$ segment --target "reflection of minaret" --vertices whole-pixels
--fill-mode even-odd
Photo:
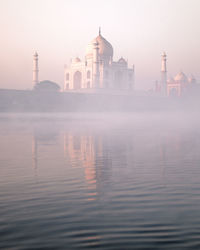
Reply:
[[[164,97],[166,95],[167,81],[167,69],[166,65],[167,57],[165,52],[164,51],[162,55],[161,58],[162,56],[161,65],[161,93]]]
[[[33,167],[35,171],[37,171],[38,165],[38,146],[37,139],[35,135],[33,135],[32,140],[32,157]]]
[[[33,87],[39,82],[38,77],[39,73],[38,62],[38,55],[36,51],[35,54],[33,56]]]

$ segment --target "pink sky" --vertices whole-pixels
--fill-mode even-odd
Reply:
[[[166,51],[168,58],[168,68],[169,76],[174,75],[181,70],[188,74],[193,73],[200,81],[200,31],[199,27],[200,19],[200,0],[194,0],[83,0],[0,0],[0,28],[1,32],[0,47],[0,88],[32,89],[32,56],[35,50],[38,50],[40,72],[39,76],[40,80],[48,79],[56,82],[63,88],[64,64],[68,63],[70,58],[78,56],[84,58],[86,46],[98,33],[98,27],[102,26],[102,35],[113,45],[115,61],[122,56],[126,59],[128,59],[129,65],[135,64],[136,74],[136,89],[150,89],[154,86],[154,82],[160,78],[160,56],[163,51]]]

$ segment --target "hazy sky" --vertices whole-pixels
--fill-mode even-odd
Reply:
[[[39,52],[39,67],[40,71],[39,76],[40,80],[48,79],[57,82],[63,88],[64,69],[64,65],[69,63],[70,58],[78,56],[82,58],[84,57],[87,44],[98,35],[98,27],[101,26],[102,30],[102,35],[113,45],[114,51],[114,61],[122,56],[126,59],[128,59],[129,65],[135,64],[136,84],[136,89],[149,89],[153,87],[155,80],[160,80],[160,56],[162,51],[166,51],[168,58],[168,76],[172,76],[181,70],[187,74],[193,73],[200,80],[200,0],[80,0],[0,0],[0,29],[1,33],[0,42],[0,88],[9,88],[32,89],[32,56],[35,50]]]

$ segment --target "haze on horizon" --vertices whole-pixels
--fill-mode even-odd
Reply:
[[[197,79],[200,79],[200,31],[198,25],[200,21],[199,10],[200,12],[200,0],[102,0],[101,2],[94,0],[0,0],[0,18],[1,40],[0,52],[1,56],[0,63],[0,88],[28,89],[32,89],[32,57],[35,50],[37,50],[39,55],[39,76],[40,80],[48,79],[56,82],[63,88],[64,68],[64,64],[68,64],[71,58],[78,56],[82,59],[84,58],[86,46],[98,33],[98,27],[101,26],[102,30],[102,34],[112,45],[114,49],[114,61],[122,56],[128,60],[130,66],[135,64],[136,89],[150,89],[154,87],[155,81],[160,79],[160,72],[161,52],[166,51],[168,58],[167,64],[168,68],[168,76],[173,76],[181,70],[188,74],[192,73]]]

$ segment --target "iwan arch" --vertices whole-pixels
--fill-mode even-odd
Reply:
[[[121,91],[132,91],[134,88],[134,65],[132,68],[128,68],[128,62],[123,58],[121,58],[117,61],[113,61],[113,48],[111,44],[101,35],[101,31],[99,28],[99,35],[88,44],[86,51],[86,55],[84,60],[82,61],[78,58],[73,59],[70,64],[70,65],[65,67],[64,91],[76,91],[95,92],[102,91],[106,90],[106,92]]]

